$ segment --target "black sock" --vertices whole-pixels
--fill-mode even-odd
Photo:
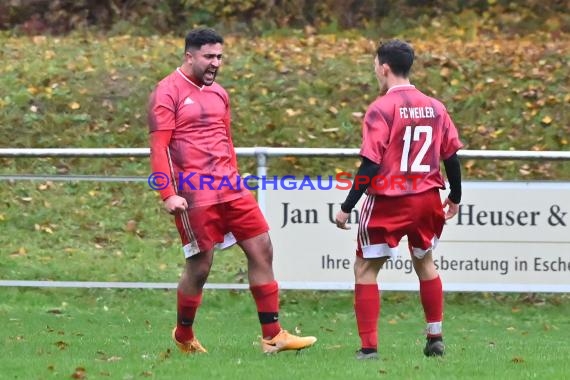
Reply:
[[[364,354],[369,354],[377,352],[377,350],[373,348],[361,348],[361,352]]]

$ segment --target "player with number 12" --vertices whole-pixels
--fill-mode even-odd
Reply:
[[[445,107],[440,101],[424,94],[410,83],[409,75],[414,59],[413,47],[404,41],[392,40],[379,46],[375,56],[374,67],[382,95],[369,105],[362,126],[363,139],[360,153],[362,161],[356,175],[371,178],[365,185],[355,182],[336,216],[337,227],[345,230],[349,214],[363,194],[367,194],[361,209],[354,270],[355,276],[355,290],[354,305],[361,346],[356,353],[356,359],[378,359],[378,323],[380,312],[380,295],[377,277],[384,263],[398,253],[398,243],[406,235],[415,272],[419,278],[420,296],[427,324],[426,332],[427,340],[424,350],[425,356],[442,356],[445,348],[442,337],[443,305],[443,294],[442,283],[432,257],[432,253],[440,239],[445,221],[457,214],[461,197],[461,177],[460,164],[456,153],[462,146],[456,129]],[[400,186],[369,186],[375,176],[388,179],[397,177],[418,178],[414,183],[410,181]],[[445,185],[439,162],[443,161],[451,192],[442,203],[439,192]]]

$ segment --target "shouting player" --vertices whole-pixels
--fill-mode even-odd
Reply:
[[[231,184],[239,183],[237,161],[230,130],[230,103],[228,94],[215,80],[222,63],[224,39],[211,28],[193,29],[186,37],[183,64],[158,83],[150,98],[149,121],[152,171],[168,178],[160,192],[166,210],[175,216],[175,221],[182,243],[186,263],[177,288],[177,323],[171,335],[180,350],[185,353],[206,352],[195,336],[193,326],[197,310],[201,303],[203,287],[209,275],[215,248],[225,248],[237,242],[247,257],[250,290],[255,301],[262,332],[261,346],[265,353],[274,353],[285,350],[298,350],[311,346],[316,341],[316,337],[298,337],[283,330],[278,319],[279,305],[278,284],[275,279],[272,266],[273,252],[266,221],[250,191]],[[221,318],[228,318],[231,324],[231,315],[225,315]]]
[[[439,101],[424,94],[410,84],[409,75],[414,59],[414,52],[411,46],[403,41],[393,40],[380,45],[374,60],[375,73],[379,83],[381,95],[368,107],[363,123],[363,139],[360,153],[362,160],[357,175],[371,179],[365,184],[355,182],[336,216],[337,227],[345,230],[349,214],[366,190],[367,195],[362,206],[356,249],[354,306],[361,347],[356,353],[357,359],[374,359],[378,357],[378,321],[380,313],[380,297],[377,279],[380,270],[387,259],[397,254],[397,247],[402,237],[407,236],[413,266],[419,279],[420,297],[427,324],[427,341],[423,352],[427,356],[440,356],[445,353],[442,337],[443,299],[442,283],[432,257],[432,253],[441,235],[445,221],[456,215],[461,198],[461,177],[460,164],[456,153],[462,146],[456,129],[444,105]],[[376,176],[380,178],[413,178],[408,181],[400,181],[390,186],[374,186],[369,183]],[[439,193],[445,186],[440,169],[440,160],[443,160],[451,191],[442,204]]]

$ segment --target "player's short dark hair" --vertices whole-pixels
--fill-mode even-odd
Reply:
[[[391,40],[380,44],[377,50],[378,62],[381,64],[387,63],[395,75],[404,77],[408,77],[409,73],[414,61],[414,51],[411,45],[406,42],[399,40]]]
[[[185,52],[194,49],[200,49],[203,45],[220,43],[221,45],[224,42],[223,37],[214,30],[210,28],[197,28],[192,30],[186,35],[185,42]]]

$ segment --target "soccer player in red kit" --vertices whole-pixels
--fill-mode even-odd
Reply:
[[[244,252],[248,263],[248,278],[251,292],[256,304],[262,332],[261,346],[265,353],[274,353],[285,350],[299,350],[313,345],[317,338],[296,336],[282,329],[278,319],[279,305],[278,284],[275,280],[272,265],[273,251],[266,221],[251,193],[240,185],[236,156],[230,130],[230,103],[227,91],[214,81],[222,62],[223,38],[211,28],[197,28],[186,35],[183,64],[159,82],[149,99],[149,121],[152,171],[163,178],[160,194],[167,211],[175,216],[175,221],[182,243],[186,263],[177,288],[177,323],[172,333],[172,338],[183,353],[207,352],[195,337],[193,327],[197,310],[201,303],[203,286],[207,280],[213,260],[214,248],[226,248],[237,242]]]
[[[427,356],[440,356],[445,353],[442,337],[443,299],[442,283],[431,255],[441,235],[445,221],[456,215],[461,198],[461,177],[460,164],[456,153],[462,146],[456,129],[444,105],[439,101],[424,94],[410,84],[409,74],[414,58],[414,51],[408,43],[396,39],[379,45],[374,63],[381,94],[368,108],[363,123],[363,139],[360,153],[362,160],[357,175],[369,181],[355,181],[336,218],[337,227],[345,230],[349,214],[365,191],[366,195],[360,214],[355,266],[355,289],[354,306],[361,347],[356,353],[357,359],[373,359],[378,357],[378,321],[380,313],[380,298],[377,276],[386,260],[395,255],[401,238],[407,236],[412,262],[420,283],[420,297],[427,324],[427,341],[423,352]],[[440,169],[440,161],[443,161],[451,192],[442,204],[438,190],[446,188]]]

